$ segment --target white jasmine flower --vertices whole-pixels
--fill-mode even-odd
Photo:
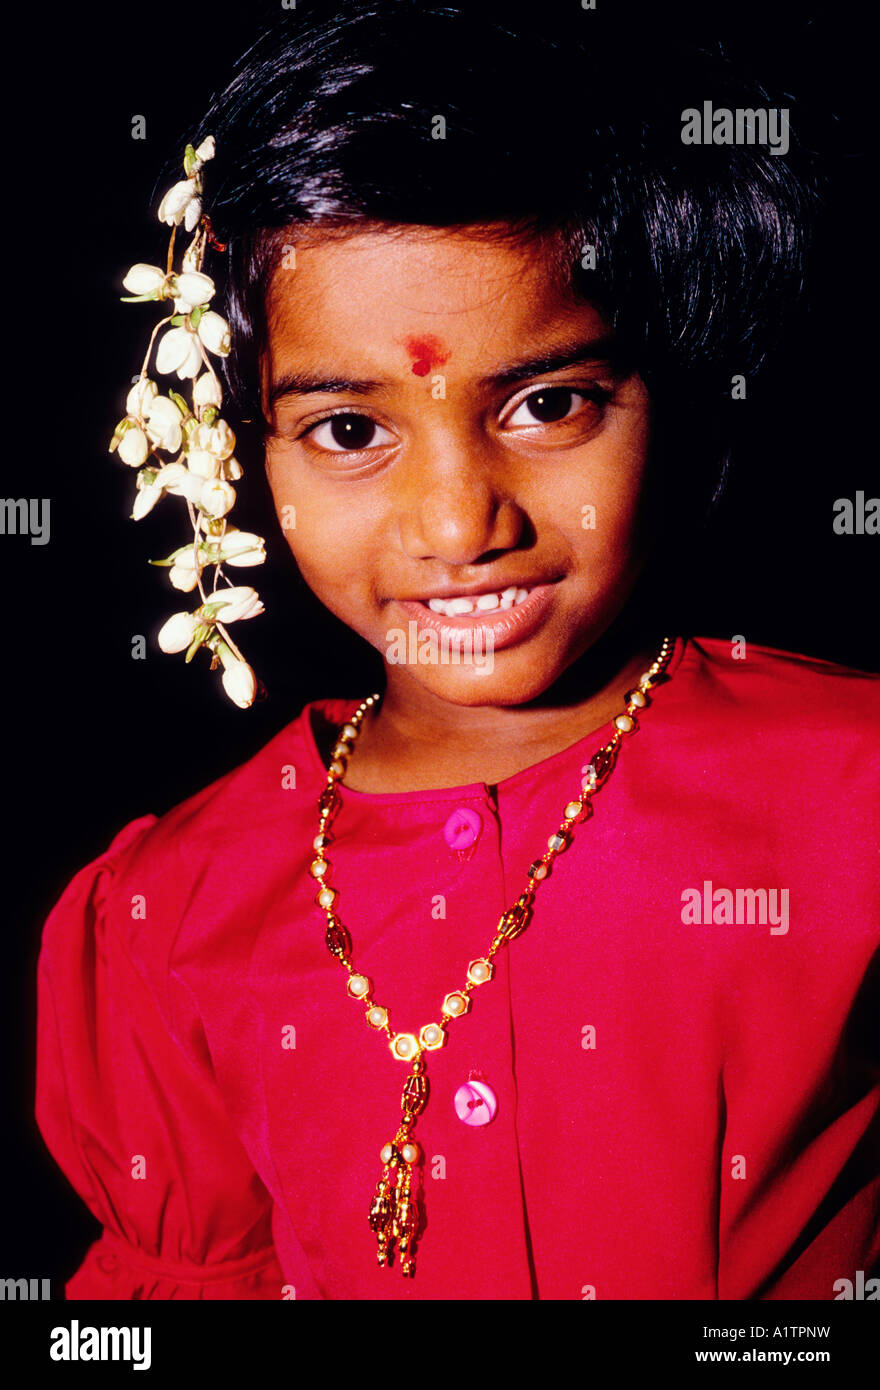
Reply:
[[[146,377],[139,379],[131,388],[126,399],[126,414],[141,422],[145,406],[157,393],[156,383]]]
[[[200,169],[204,163],[214,158],[216,151],[215,141],[213,136],[207,136],[195,150],[196,160]]]
[[[218,379],[210,372],[206,371],[200,375],[194,383],[192,390],[194,408],[198,409],[212,407],[220,408],[222,404],[222,390]]]
[[[166,193],[161,201],[158,211],[158,219],[168,225],[179,225],[184,218],[189,207],[194,201],[200,205],[196,221],[201,212],[201,207],[194,178],[188,178],[174,184]],[[191,230],[191,226],[187,226],[187,230]]]
[[[221,654],[223,665],[222,684],[228,696],[240,708],[247,708],[253,703],[256,693],[256,679],[252,668],[245,662],[234,657],[226,658]]]
[[[219,560],[233,566],[244,566],[263,563],[266,559],[264,538],[252,533],[240,531],[236,528],[228,527],[220,543]]]
[[[167,494],[186,496],[190,493],[189,500],[196,501],[203,481],[192,477],[182,463],[171,463],[157,470],[143,469],[137,476],[137,491],[131,516],[135,520],[140,519],[151,511],[158,501]]]
[[[221,464],[221,476],[228,481],[234,481],[242,478],[242,469],[240,464],[233,456]]]
[[[188,313],[197,306],[207,304],[215,292],[214,281],[208,276],[192,269],[176,276],[174,281],[175,299],[175,308],[180,312]]]
[[[207,349],[219,356],[225,356],[229,354],[231,343],[229,326],[226,320],[220,315],[210,309],[201,316],[198,325],[198,334]]]
[[[177,452],[182,445],[181,413],[173,401],[164,396],[157,396],[148,402],[146,409],[146,431],[154,444],[169,452]]]
[[[230,622],[247,619],[260,614],[264,611],[264,607],[256,591],[247,585],[219,589],[208,596],[207,603],[212,605],[223,603],[216,615],[218,621],[224,625]]]
[[[201,217],[202,211],[202,203],[200,197],[195,197],[187,204],[184,215],[184,226],[187,231],[192,231],[197,225]]]
[[[223,517],[231,509],[235,502],[235,491],[229,483],[219,478],[212,478],[203,482],[198,499],[198,505],[210,516],[216,518]]]
[[[196,588],[198,577],[204,566],[201,559],[197,567],[191,546],[183,549],[183,553],[179,555],[169,570],[169,578],[173,587],[184,592],[190,592]]]
[[[179,379],[195,377],[200,369],[203,360],[196,335],[191,329],[182,326],[166,331],[160,340],[156,354],[155,364],[157,372],[166,375],[176,372]]]
[[[204,479],[191,472],[181,463],[175,462],[160,469],[157,479],[170,495],[181,496],[195,505],[199,504],[202,490],[205,485]]]
[[[133,467],[139,467],[145,463],[150,454],[150,446],[146,435],[140,427],[136,426],[125,431],[118,444],[118,454],[121,460],[126,464]]]
[[[179,612],[173,615],[164,623],[158,635],[158,644],[161,650],[169,654],[173,654],[187,649],[191,643],[196,629],[199,624],[193,613]]]
[[[221,462],[215,455],[205,450],[190,447],[187,452],[187,465],[192,472],[204,479],[211,479],[218,478],[220,474]]]
[[[164,496],[164,488],[155,482],[155,475],[152,470],[144,469],[137,475],[137,490],[130,519],[138,520],[149,513],[160,499]]]
[[[236,440],[235,434],[226,421],[218,418],[213,425],[201,424],[193,431],[192,439],[197,448],[208,451],[221,460],[229,458],[234,451]]]
[[[133,295],[149,295],[161,290],[165,284],[166,274],[159,266],[143,263],[136,263],[128,272],[121,283]]]

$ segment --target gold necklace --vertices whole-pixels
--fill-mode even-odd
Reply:
[[[327,771],[327,785],[319,797],[319,831],[312,844],[317,853],[310,872],[320,885],[316,900],[326,915],[326,946],[348,972],[347,994],[366,1006],[366,1020],[371,1029],[386,1033],[393,1057],[410,1064],[401,1099],[402,1119],[398,1130],[380,1152],[383,1171],[370,1207],[369,1223],[378,1240],[378,1264],[391,1265],[396,1241],[402,1275],[415,1275],[414,1251],[422,1223],[423,1205],[413,1187],[413,1176],[421,1161],[421,1151],[410,1132],[428,1100],[428,1083],[423,1054],[443,1047],[450,1022],[468,1012],[473,989],[493,979],[495,952],[524,931],[530,919],[537,885],[548,876],[554,859],[569,846],[575,824],[586,821],[592,813],[592,797],[612,771],[623,736],[637,729],[637,711],[648,705],[648,691],[668,663],[674,641],[667,636],[655,661],[626,697],[625,710],[615,718],[612,738],[595,753],[583,779],[581,795],[566,804],[562,820],[542,856],[529,866],[527,889],[500,917],[493,940],[485,956],[470,961],[464,986],[445,995],[439,1021],[426,1024],[418,1034],[393,1032],[387,1009],[374,1001],[372,980],[356,971],[351,956],[351,937],[334,909],[338,891],[328,885],[330,828],[341,803],[337,784],[341,782],[364,716],[379,702],[379,695],[368,696],[339,731]]]

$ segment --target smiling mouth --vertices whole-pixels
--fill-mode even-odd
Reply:
[[[512,609],[525,601],[537,586],[526,588],[510,586],[502,591],[496,591],[475,595],[467,595],[421,600],[431,611],[446,617],[462,617],[474,615],[489,616]]]
[[[449,640],[452,633],[481,633],[481,639],[496,650],[515,645],[529,638],[542,627],[552,608],[558,589],[559,579],[527,585],[512,585],[502,590],[458,595],[451,593],[443,597],[397,600],[402,608],[421,630],[433,630],[443,640]]]

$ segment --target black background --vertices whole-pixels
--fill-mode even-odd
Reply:
[[[33,1121],[34,973],[42,922],[67,882],[129,819],[163,811],[248,757],[314,697],[365,693],[376,684],[376,660],[304,592],[274,517],[253,443],[240,440],[245,476],[235,522],[267,536],[270,562],[241,580],[257,584],[268,611],[236,634],[269,695],[245,713],[230,704],[206,664],[159,653],[154,635],[177,603],[163,573],[146,565],[182,542],[179,507],[129,522],[133,474],[108,456],[107,443],[140,359],[152,310],[119,304],[121,276],[135,260],[161,261],[166,238],[149,205],[166,159],[177,154],[253,29],[258,5],[152,0],[145,6],[42,8],[21,25],[3,60],[19,95],[6,127],[3,214],[10,240],[4,275],[5,398],[2,462],[4,496],[51,497],[51,541],[40,548],[21,536],[0,536],[3,693],[3,977],[9,993],[3,1056],[9,1091],[0,1277],[52,1277],[56,1296],[97,1228],[42,1146]],[[663,22],[705,40],[723,38],[767,85],[793,92],[813,110],[833,179],[805,314],[770,372],[742,405],[750,428],[725,505],[692,554],[691,632],[766,644],[877,671],[877,538],[832,533],[834,499],[879,494],[874,343],[876,89],[866,7],[852,2],[684,5],[673,0],[662,7]],[[821,820],[822,763],[835,749],[816,748],[816,817]],[[134,634],[147,637],[147,659],[130,657]],[[131,139],[132,117],[146,119],[146,140]],[[268,9],[279,24],[294,18],[279,2]],[[638,25],[643,6],[625,4]]]

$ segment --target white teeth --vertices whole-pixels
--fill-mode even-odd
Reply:
[[[482,594],[474,598],[462,596],[450,599],[433,598],[427,601],[427,606],[432,612],[449,617],[470,615],[476,612],[487,614],[508,610],[516,604],[523,602],[529,595],[529,590],[510,586],[501,593]]]

